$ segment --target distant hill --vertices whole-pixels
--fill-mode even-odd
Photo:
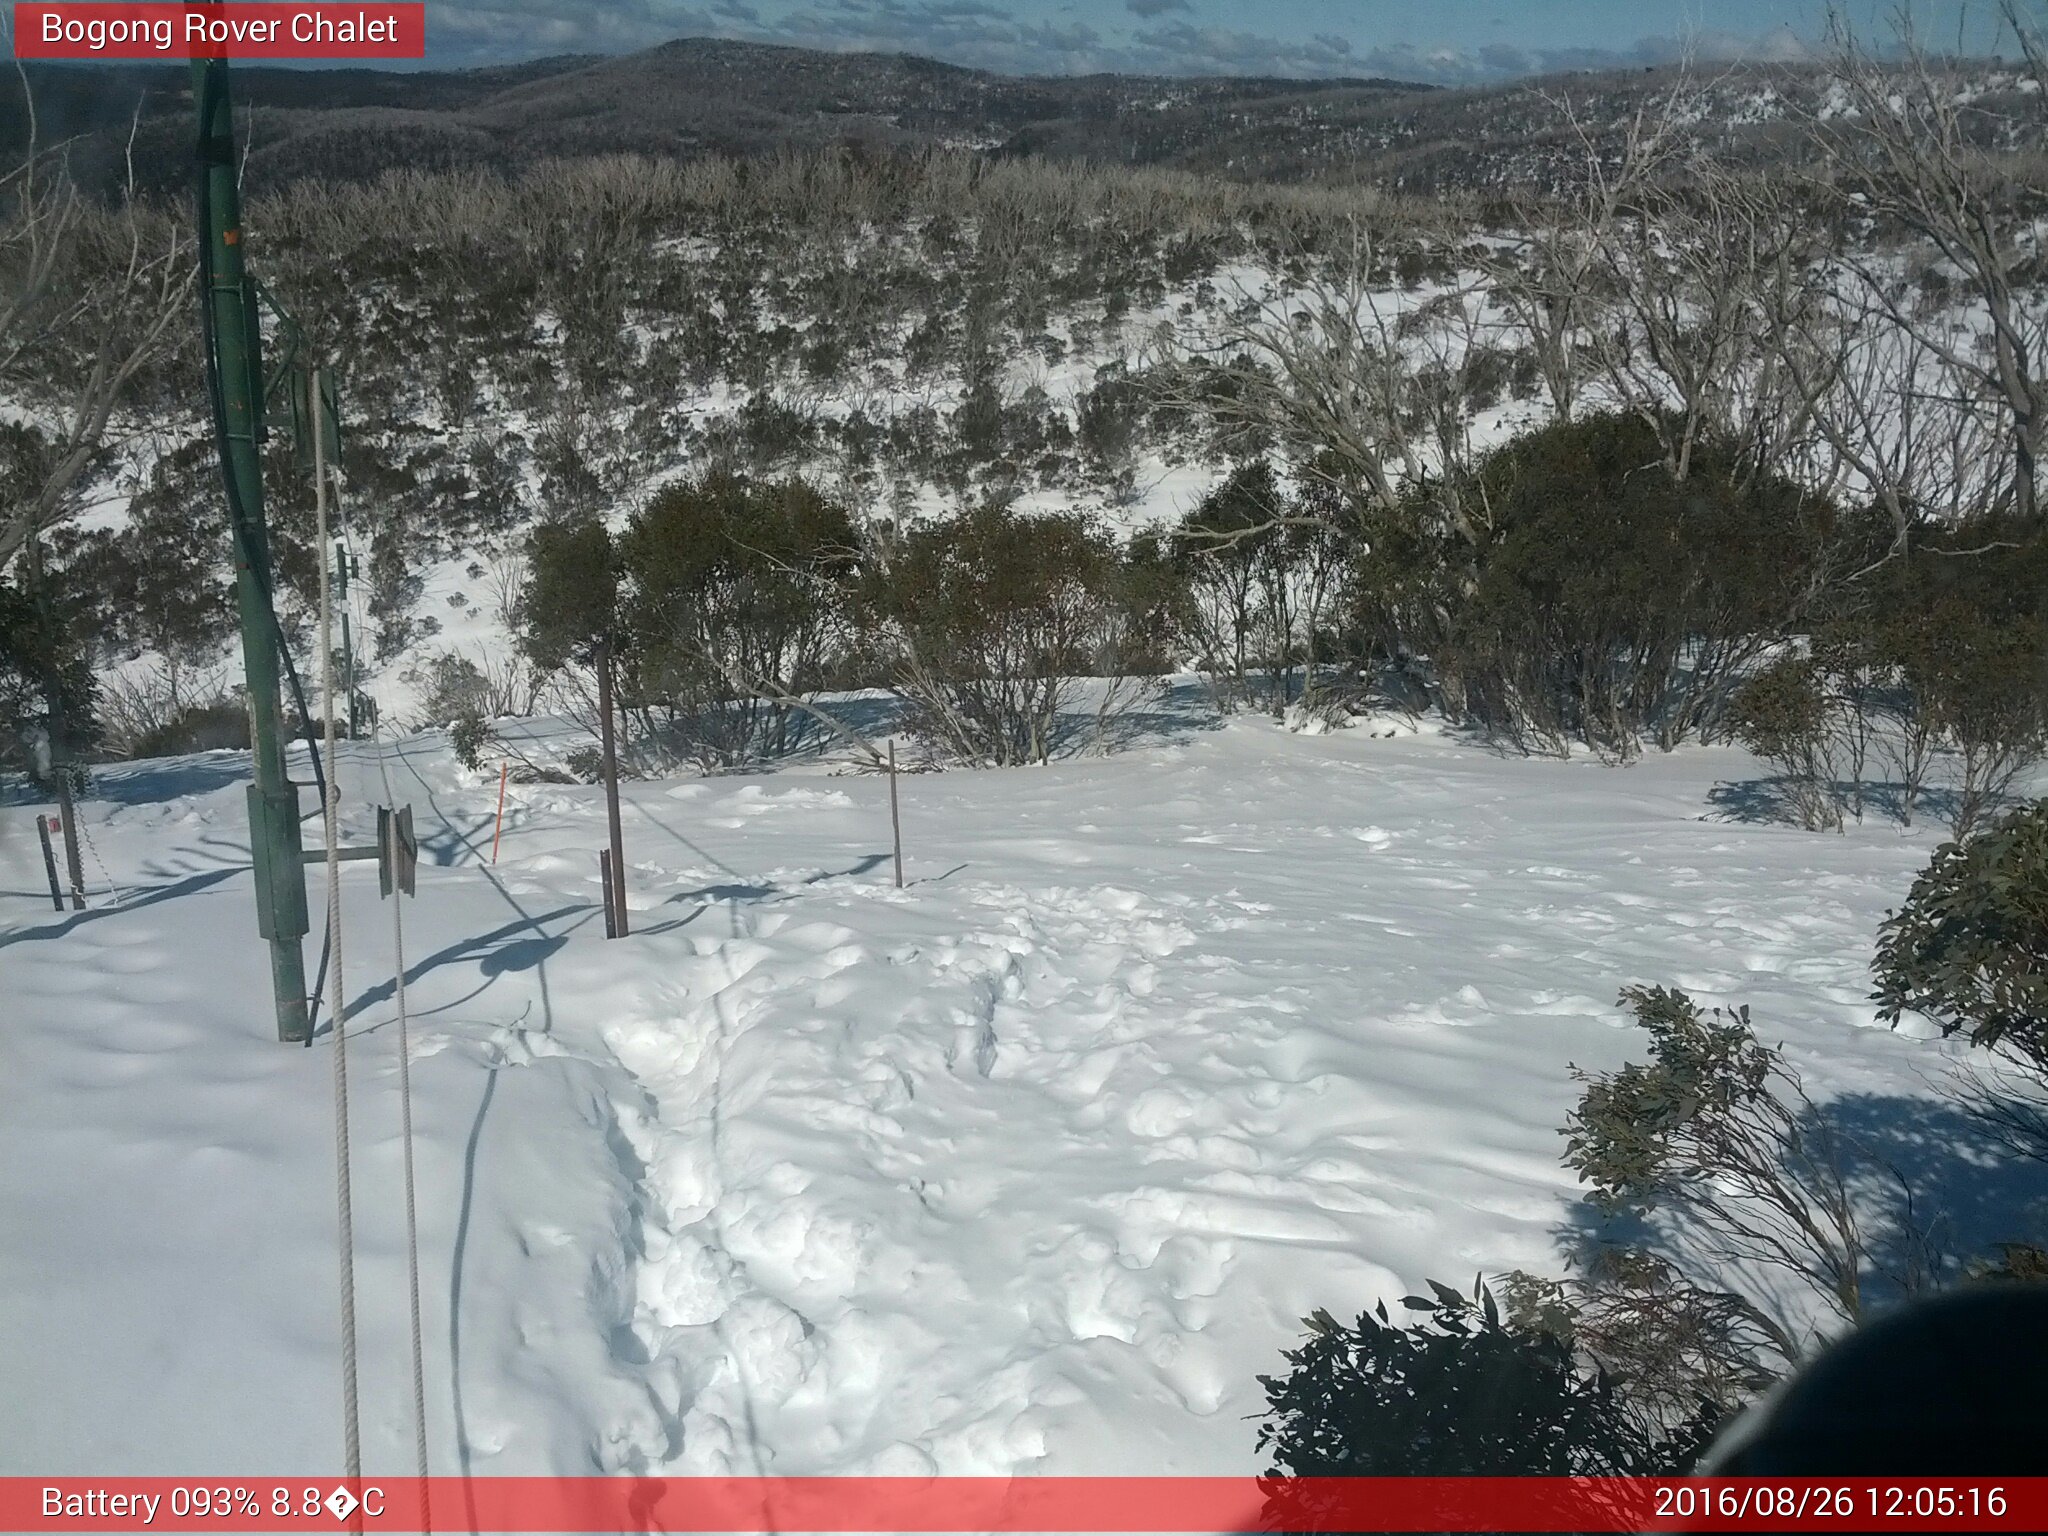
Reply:
[[[1583,161],[1582,145],[1557,104],[1566,95],[1595,139],[1617,138],[1635,110],[1677,78],[1673,68],[1584,74],[1449,90],[1385,79],[1012,77],[902,54],[836,53],[723,40],[682,39],[631,55],[565,57],[463,71],[294,70],[238,66],[234,79],[250,133],[249,178],[256,189],[310,177],[355,181],[400,168],[515,170],[549,156],[630,153],[667,157],[842,145],[885,151],[945,146],[998,155],[1182,168],[1251,181],[1364,183],[1415,193],[1550,185]],[[184,66],[29,66],[43,142],[71,139],[75,171],[96,186],[116,183],[132,159],[139,182],[155,190],[183,190],[190,158],[189,78]],[[1707,79],[1709,106],[1695,132],[1719,154],[1763,162],[1797,152],[1796,110],[1820,106],[1825,82],[1810,68],[1760,65],[1726,69]],[[28,131],[18,92],[0,102],[0,150],[17,153]],[[1986,65],[1979,99],[1994,108],[2007,85]]]
[[[623,152],[675,157],[855,143],[878,149],[948,146],[1138,163],[1175,163],[1213,157],[1213,130],[1286,135],[1315,119],[1306,103],[1426,95],[1433,88],[1389,80],[1159,79],[1122,76],[1012,78],[907,55],[839,53],[707,39],[684,39],[624,57],[555,57],[514,66],[455,71],[299,70],[238,66],[236,96],[253,128],[248,174],[259,187],[311,176],[353,180],[406,166],[514,169],[543,157]],[[132,139],[138,179],[154,187],[182,186],[191,133],[189,79],[185,66],[30,66],[40,135],[45,144],[68,139],[80,177],[100,185],[124,175]],[[19,92],[6,92],[0,108],[0,152],[18,153],[28,134]]]

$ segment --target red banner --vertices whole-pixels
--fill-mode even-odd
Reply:
[[[28,59],[101,60],[168,60],[210,57],[241,59],[418,59],[424,56],[424,3],[269,3],[105,3],[99,0],[58,0],[54,3],[15,3],[12,36],[17,57]]]
[[[0,1479],[0,1529],[13,1532],[270,1531],[673,1532],[1424,1532],[1907,1531],[2040,1531],[2048,1528],[2048,1478],[1545,1479],[1541,1478],[807,1478],[368,1478],[352,1483],[332,1478],[15,1478]]]

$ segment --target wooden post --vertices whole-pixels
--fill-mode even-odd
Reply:
[[[502,823],[507,779],[509,771],[509,761],[503,761],[501,765],[501,777],[498,795],[496,823],[490,864],[496,865],[502,833]]]
[[[65,863],[70,886],[73,910],[85,910],[81,853],[75,821],[76,813],[69,774],[69,764],[60,763],[57,767],[57,781],[60,810],[59,822],[64,841]]]
[[[888,760],[889,790],[894,858],[895,886],[900,890],[904,884],[904,873],[895,752],[893,737],[888,742]]]
[[[610,939],[618,937],[618,932],[614,904],[614,883],[610,853],[606,850],[600,850],[598,855],[603,903],[606,937]]]
[[[608,641],[600,641],[596,653],[601,731],[601,752],[606,792],[610,847],[608,888],[612,893],[611,904],[617,936],[625,936],[629,931],[626,911],[624,866],[618,791],[618,772],[613,712],[614,708],[611,649]]]
[[[53,847],[47,819],[39,812],[35,818],[54,909],[60,913],[65,909]]]

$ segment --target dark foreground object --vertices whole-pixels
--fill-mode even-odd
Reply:
[[[1700,1465],[1701,1473],[1726,1476],[1835,1475],[1948,1476],[2019,1476],[2048,1474],[2048,1286],[2001,1283],[1973,1286],[1903,1309],[1839,1341],[1738,1419],[1718,1440]]]

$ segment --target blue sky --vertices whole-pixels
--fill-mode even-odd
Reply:
[[[1546,70],[1646,64],[1677,58],[1794,57],[1822,36],[1829,7],[1824,0],[998,0],[428,0],[428,64],[453,65],[505,61],[548,54],[628,51],[680,36],[721,36],[828,48],[911,52],[1005,72],[1054,74],[1117,71],[1168,74],[1388,75],[1451,82],[1497,79]],[[1938,45],[1985,53],[1995,47],[1995,0],[1911,0],[1917,23]],[[1860,31],[1884,32],[1898,0],[1844,0],[1843,9]]]

